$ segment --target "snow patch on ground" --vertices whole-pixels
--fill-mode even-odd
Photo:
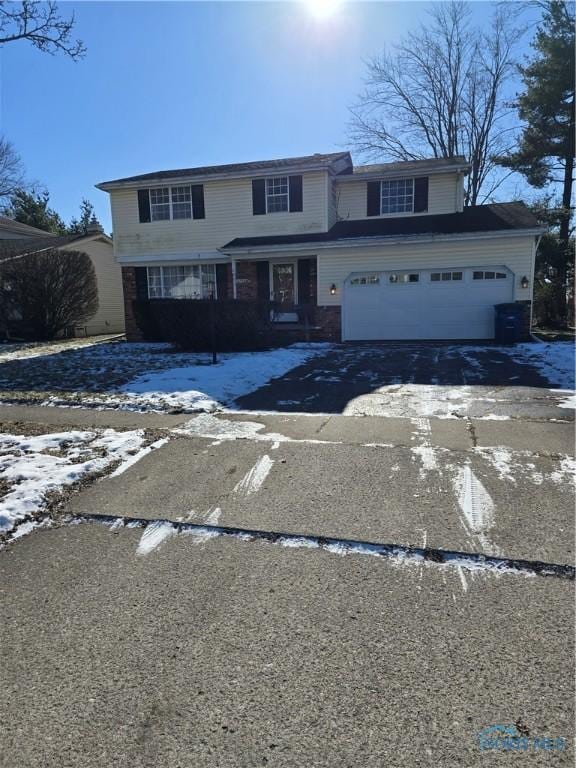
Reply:
[[[570,409],[576,409],[576,394],[572,394],[567,390],[551,390],[556,394],[558,394],[564,398],[558,403],[558,407]]]
[[[158,521],[150,524],[145,528],[137,548],[137,555],[145,555],[149,554],[169,538],[176,534],[176,528],[171,524],[167,522],[159,522]]]
[[[431,445],[431,428],[430,419],[421,417],[412,419],[412,423],[415,428],[414,439],[419,440],[420,444],[411,449],[412,454],[420,459],[421,465],[419,475],[423,480],[430,471],[438,471],[439,467],[437,456],[437,449]]]
[[[488,554],[498,554],[497,548],[489,541],[487,534],[495,523],[495,505],[490,495],[472,470],[469,463],[459,469],[453,484],[459,505],[463,515],[463,524],[466,531],[478,540],[484,550]]]
[[[238,440],[243,439],[260,440],[274,442],[284,442],[289,439],[280,434],[272,433],[259,434],[265,429],[265,425],[258,422],[244,421],[239,421],[217,417],[211,414],[201,414],[187,422],[181,427],[172,430],[174,434],[210,438],[218,440]]]
[[[533,364],[544,377],[548,379],[550,386],[566,390],[575,390],[575,346],[573,342],[542,342],[540,343],[526,343],[517,345],[509,350],[509,354],[516,362]]]
[[[330,348],[329,344],[302,344],[262,352],[227,354],[220,355],[220,361],[215,365],[194,365],[152,372],[138,377],[122,387],[119,391],[130,399],[130,407],[149,410],[172,408],[180,408],[186,411],[213,411],[226,406],[231,408],[237,398],[246,395],[318,355],[323,354]]]
[[[514,458],[513,451],[504,447],[476,447],[475,452],[479,454],[488,461],[497,472],[500,478],[516,483],[516,480],[513,474],[513,468]]]
[[[263,484],[271,470],[274,462],[268,455],[263,455],[256,463],[234,487],[234,492],[248,496],[257,492]]]
[[[72,431],[33,436],[0,434],[0,481],[6,488],[4,495],[0,496],[0,533],[6,533],[20,521],[37,514],[44,506],[48,494],[59,491],[64,487],[74,483],[91,473],[99,472],[120,461],[120,467],[125,462],[133,463],[133,456],[141,449],[145,439],[143,430],[120,432],[110,429],[99,431]]]

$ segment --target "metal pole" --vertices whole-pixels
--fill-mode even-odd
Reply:
[[[212,291],[210,298],[210,332],[211,336],[212,358],[212,364],[216,364],[218,362],[217,358],[216,341],[215,314],[215,300],[214,291]]]

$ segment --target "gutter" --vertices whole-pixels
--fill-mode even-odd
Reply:
[[[431,166],[414,169],[402,169],[386,171],[361,173],[343,174],[340,176],[335,176],[336,183],[348,183],[375,180],[379,180],[385,178],[399,178],[418,177],[424,175],[432,175],[460,173],[465,174],[469,173],[470,169],[470,165],[456,165],[446,167],[438,168]]]

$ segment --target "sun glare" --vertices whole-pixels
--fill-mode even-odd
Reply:
[[[318,19],[324,19],[333,16],[337,11],[340,4],[340,0],[303,0],[306,6],[311,15]]]

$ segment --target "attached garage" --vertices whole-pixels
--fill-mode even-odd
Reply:
[[[514,301],[514,275],[508,268],[501,266],[483,266],[381,271],[351,273],[344,282],[342,326],[344,341],[403,340],[490,339],[494,337],[495,304]]]

